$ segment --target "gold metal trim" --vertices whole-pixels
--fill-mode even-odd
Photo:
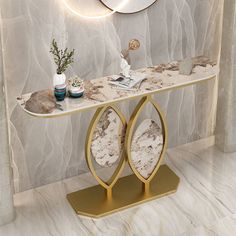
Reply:
[[[142,98],[136,107],[132,115],[128,124],[126,135],[125,144],[125,149],[127,153],[128,161],[129,164],[132,170],[139,179],[145,184],[144,189],[144,191],[148,191],[151,180],[153,179],[157,172],[159,168],[164,157],[164,156],[166,149],[168,140],[168,136],[167,125],[165,119],[164,120],[164,115],[159,106],[151,97],[152,96],[147,96]],[[146,179],[138,172],[133,163],[131,156],[131,145],[134,128],[137,122],[137,120],[141,113],[143,109],[148,103],[151,103],[159,115],[162,127],[163,135],[163,146],[162,151],[156,166],[152,173],[148,179]]]
[[[98,109],[93,117],[87,132],[86,142],[85,143],[85,150],[86,160],[89,168],[91,172],[100,185],[107,190],[107,196],[110,197],[112,196],[112,189],[119,177],[125,166],[126,160],[126,158],[124,150],[122,152],[120,161],[115,171],[111,177],[107,182],[104,182],[97,174],[92,161],[91,148],[93,135],[99,121],[102,115],[109,109],[111,109],[118,115],[123,126],[125,129],[127,125],[126,120],[123,114],[114,106],[106,106]]]

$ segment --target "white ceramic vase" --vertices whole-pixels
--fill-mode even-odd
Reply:
[[[53,84],[54,88],[55,86],[65,84],[66,80],[66,77],[64,73],[62,74],[56,74],[58,73],[54,74],[53,79]]]

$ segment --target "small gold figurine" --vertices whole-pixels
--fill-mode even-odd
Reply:
[[[129,41],[128,49],[123,49],[121,53],[123,58],[127,61],[129,65],[131,64],[131,60],[129,55],[129,51],[133,51],[138,49],[140,48],[140,44],[139,40],[135,39],[133,39]]]
[[[133,40],[130,40],[129,45],[129,50],[136,50],[140,48],[140,44],[139,40],[135,39],[131,39]]]

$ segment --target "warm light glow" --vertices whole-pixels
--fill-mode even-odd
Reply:
[[[92,16],[84,15],[79,12],[72,7],[74,6],[71,6],[68,2],[68,0],[62,0],[62,1],[68,10],[69,10],[74,14],[80,17],[90,19],[99,19],[104,18],[110,16],[121,9],[121,8],[125,6],[129,0],[123,0],[121,4],[115,9],[110,11],[109,13],[102,15]]]

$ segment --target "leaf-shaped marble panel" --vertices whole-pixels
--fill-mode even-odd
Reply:
[[[125,128],[120,118],[116,112],[112,108],[108,108],[102,115],[94,131],[92,141],[91,148],[91,152],[94,159],[100,166],[105,167],[110,167],[117,163],[120,158],[123,151],[124,137]]]
[[[135,168],[143,178],[148,179],[151,175],[157,165],[163,149],[163,137],[162,130],[160,127],[154,120],[150,119],[145,119],[139,126],[135,132],[132,139],[131,146],[131,159]]]

